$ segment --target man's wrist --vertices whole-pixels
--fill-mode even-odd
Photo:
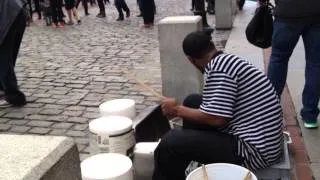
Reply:
[[[176,115],[179,117],[183,117],[183,112],[184,106],[182,105],[178,105],[176,108]]]

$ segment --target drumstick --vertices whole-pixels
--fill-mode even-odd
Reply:
[[[135,78],[133,78],[138,84],[147,90],[155,96],[160,99],[161,99],[165,98],[160,94],[157,92],[151,87],[139,80]]]
[[[127,77],[127,78],[135,80],[137,83],[139,85],[151,93],[155,96],[160,99],[162,99],[165,97],[163,96],[157,92],[151,87],[146,84],[140,80],[134,77],[136,76],[134,74],[129,77],[128,73],[124,71],[121,72]]]
[[[252,179],[252,175],[250,171],[248,171],[248,172],[244,178],[244,180],[251,180]]]
[[[204,180],[209,180],[208,177],[208,176],[205,165],[203,164],[202,163],[202,167]]]

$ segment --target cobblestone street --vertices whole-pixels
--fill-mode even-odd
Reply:
[[[137,17],[138,11],[136,0],[126,0],[131,11],[131,17],[122,22],[115,21],[117,17],[116,8],[112,5],[106,5],[107,18],[101,19],[95,17],[98,12],[98,5],[89,8],[90,16],[83,16],[83,8],[79,9],[82,19],[82,25],[67,26],[58,29],[45,26],[45,22],[36,20],[26,30],[20,51],[16,69],[19,84],[22,91],[26,94],[29,103],[21,108],[6,108],[0,109],[0,133],[26,134],[60,135],[73,137],[77,144],[82,159],[88,155],[88,122],[93,119],[99,117],[98,105],[105,101],[116,98],[130,98],[136,100],[138,112],[148,106],[156,103],[157,99],[147,92],[137,86],[134,80],[129,80],[128,76],[136,75],[137,77],[161,92],[160,62],[158,48],[157,27],[150,30],[141,28],[142,19]],[[156,21],[167,16],[182,15],[192,15],[189,9],[191,2],[184,0],[156,0],[157,10]],[[213,38],[218,47],[222,48],[228,37],[230,31],[216,31]],[[209,16],[209,24],[214,25],[214,16]]]

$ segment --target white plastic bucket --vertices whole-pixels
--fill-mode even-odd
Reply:
[[[135,101],[131,99],[116,99],[108,101],[107,101],[103,103],[99,106],[100,112],[102,116],[108,116],[112,115],[123,116],[127,117],[131,119],[135,118],[136,114],[135,103]]]
[[[85,180],[133,180],[133,174],[132,161],[126,156],[120,154],[108,153],[104,153],[102,154],[98,154],[90,157],[84,160],[81,164],[81,169],[82,179]]]
[[[247,174],[249,170],[243,167],[237,165],[224,163],[215,163],[213,164],[209,164],[205,166],[208,176],[208,180],[243,180]],[[186,180],[204,180],[204,173],[202,167],[199,167],[193,171],[187,176]],[[257,180],[257,178],[252,172],[251,175],[251,180]]]
[[[129,156],[132,156],[134,148],[135,142],[135,138],[132,126],[133,123],[131,119],[121,116],[109,116],[105,117],[102,117],[94,120],[89,123],[90,137],[90,151],[91,155],[99,153],[117,153]]]

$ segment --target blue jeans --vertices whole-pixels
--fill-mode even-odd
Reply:
[[[274,29],[272,41],[272,51],[269,63],[268,70],[268,77],[274,86],[279,96],[280,97],[286,82],[288,66],[288,62],[291,55],[298,41],[300,36],[302,36],[305,49],[306,68],[305,69],[305,83],[303,91],[302,98],[303,107],[300,113],[301,113],[302,119],[306,122],[316,122],[319,111],[318,105],[319,101],[320,93],[320,24],[312,24],[308,23],[304,24],[295,24],[280,22],[276,20],[274,23]]]

